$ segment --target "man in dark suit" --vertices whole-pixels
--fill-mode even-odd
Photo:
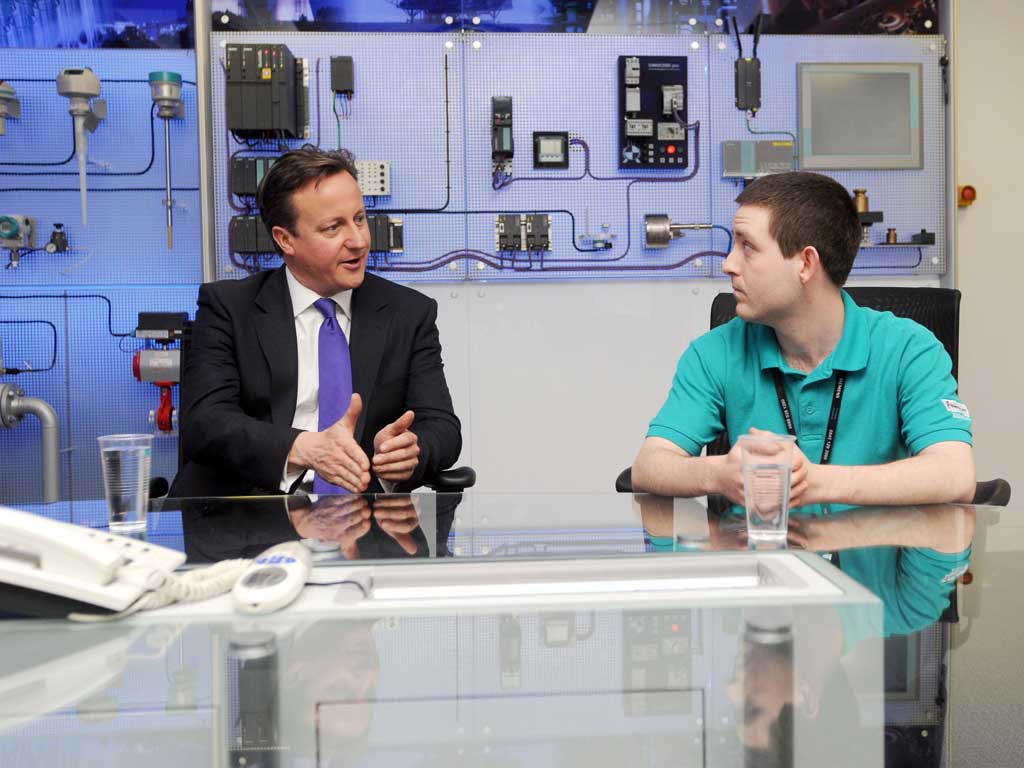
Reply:
[[[196,319],[182,381],[181,430],[183,464],[170,492],[172,496],[233,495],[288,492],[302,486],[321,492],[407,490],[455,462],[461,450],[461,430],[445,380],[436,321],[437,303],[413,290],[365,273],[371,237],[353,158],[345,151],[324,152],[309,145],[284,155],[263,178],[257,198],[263,221],[286,265],[239,281],[221,281],[200,286]]]

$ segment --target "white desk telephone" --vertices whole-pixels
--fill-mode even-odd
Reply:
[[[32,615],[61,616],[78,611],[95,613],[98,609],[116,612],[128,608],[143,594],[160,587],[168,575],[185,562],[186,554],[140,540],[52,520],[0,506],[0,610]]]

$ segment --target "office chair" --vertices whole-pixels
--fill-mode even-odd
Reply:
[[[958,375],[959,314],[961,294],[958,290],[939,288],[871,287],[849,287],[845,289],[858,305],[881,311],[889,311],[897,316],[912,319],[930,330],[943,345],[952,360],[952,374],[955,380]],[[1009,503],[1011,488],[1005,479],[977,482],[973,504],[1003,506]],[[733,319],[736,315],[736,301],[733,293],[719,293],[712,302],[710,324],[712,329]],[[707,446],[707,456],[727,454],[730,448],[729,436],[724,432]],[[631,468],[627,468],[616,477],[615,486],[618,492],[632,492]]]
[[[462,466],[440,471],[432,477],[424,479],[423,485],[438,493],[459,494],[465,490],[474,486],[476,481],[476,472],[471,466]],[[186,361],[190,346],[193,321],[185,321],[180,342],[181,353],[180,360],[179,403],[181,402],[181,394],[185,385],[185,377]],[[169,486],[168,481],[162,477],[155,477],[150,482],[150,498],[157,498],[167,494]],[[179,433],[178,454],[178,463],[179,469],[183,464],[184,459],[182,452],[183,443]]]

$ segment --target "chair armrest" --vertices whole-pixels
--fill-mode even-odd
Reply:
[[[1008,506],[1011,495],[1011,486],[1007,481],[1001,478],[987,481],[978,481],[976,484],[976,492],[972,503],[978,505],[1003,506]]]
[[[476,481],[476,473],[473,468],[465,466],[439,471],[434,477],[424,481],[425,486],[437,492],[459,492],[474,486]]]
[[[627,467],[618,475],[615,481],[615,491],[621,493],[632,493],[631,467]]]

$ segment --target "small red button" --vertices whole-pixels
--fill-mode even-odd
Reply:
[[[676,150],[676,146],[671,144],[667,146],[667,153],[670,154],[675,154]]]

